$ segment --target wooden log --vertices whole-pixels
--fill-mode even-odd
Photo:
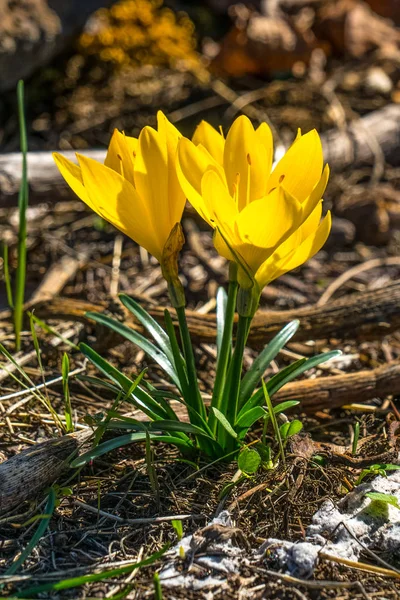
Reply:
[[[400,164],[400,105],[393,104],[371,113],[351,123],[346,131],[331,130],[321,136],[323,145],[325,158],[333,171],[340,172],[351,166],[355,167],[360,165],[375,163],[377,145],[385,159],[396,164]],[[45,202],[53,202],[72,195],[61,176],[53,160],[51,152],[30,152],[28,156],[28,170],[30,190],[30,203]],[[21,179],[21,158],[20,153],[0,154],[0,200],[1,206],[14,206]],[[104,160],[106,150],[81,150],[80,153],[100,161]],[[62,151],[63,155],[71,160],[75,160],[75,151]]]
[[[45,488],[54,482],[68,466],[68,461],[87,448],[86,443],[92,435],[92,430],[82,430],[78,432],[47,441],[27,449],[0,464],[0,514],[13,509],[25,500],[34,498]]]
[[[294,340],[302,341],[335,338],[340,339],[374,339],[382,337],[400,328],[400,280],[386,287],[371,291],[354,293],[337,300],[332,300],[321,306],[311,306],[283,311],[259,311],[255,316],[249,336],[249,345],[256,347],[262,346],[276,334],[285,324],[294,319],[300,319],[300,326]],[[39,303],[35,307],[35,314],[41,318],[51,318],[86,321],[85,313],[90,311],[99,312],[109,311],[108,303],[93,303],[59,297],[49,301]],[[215,343],[216,330],[215,314],[204,315],[188,309],[187,318],[192,337],[198,342]],[[150,307],[148,312],[162,323],[164,307]],[[126,323],[140,331],[144,331],[129,312],[125,311]],[[9,311],[4,311],[0,316],[0,320],[9,318]]]
[[[335,408],[354,403],[362,403],[376,397],[382,398],[389,394],[394,395],[400,393],[400,361],[394,361],[377,368],[341,375],[331,376],[314,379],[308,379],[290,383],[283,387],[274,397],[275,402],[282,402],[290,400],[300,400],[300,409],[306,413],[313,413],[320,410]]]

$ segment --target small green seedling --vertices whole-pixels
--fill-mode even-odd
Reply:
[[[381,517],[388,518],[388,511],[389,505],[393,506],[397,509],[400,510],[399,502],[397,497],[393,495],[377,492],[368,492],[364,495],[372,500],[366,510],[367,513],[378,518]]]
[[[366,477],[370,475],[374,476],[379,475],[384,477],[388,477],[386,473],[388,471],[400,470],[400,466],[392,464],[375,464],[371,465],[362,471],[359,476],[354,485],[359,485],[363,480]]]

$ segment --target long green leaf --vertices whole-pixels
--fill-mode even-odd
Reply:
[[[137,569],[151,565],[163,556],[170,546],[169,542],[160,550],[154,553],[149,557],[139,562],[112,569],[105,569],[100,572],[66,579],[52,583],[48,583],[34,586],[17,592],[13,597],[20,598],[28,598],[43,592],[58,591],[81,586],[87,584],[125,575]]]
[[[146,441],[146,432],[139,432],[121,436],[105,442],[76,458],[70,465],[73,468],[78,468],[83,466],[92,460],[120,447],[136,442]],[[187,448],[191,446],[186,441],[181,438],[166,435],[150,434],[151,439],[155,441],[169,443],[177,446]]]
[[[342,354],[340,350],[333,350],[333,351],[322,353],[308,359],[301,359],[290,365],[291,369],[287,368],[282,370],[271,378],[266,385],[270,398],[287,383],[291,381],[308,370],[317,366],[333,358]],[[298,367],[293,368],[295,364]],[[286,369],[288,369],[286,373]]]
[[[80,350],[97,368],[101,372],[115,383],[116,383],[126,392],[130,391],[133,381],[108,362],[90,347],[83,343],[80,343]],[[145,413],[149,417],[155,420],[160,419],[177,418],[174,412],[170,406],[168,412],[146,392],[142,388],[137,387],[132,394],[131,398],[134,405]]]
[[[54,488],[51,488],[48,497],[47,503],[45,509],[45,513],[40,521],[36,530],[30,541],[21,553],[16,561],[13,562],[10,567],[6,570],[5,575],[13,575],[25,561],[31,553],[45,532],[49,524],[49,522],[53,514],[55,506],[56,496]]]
[[[164,320],[166,325],[167,333],[171,346],[173,357],[173,363],[179,379],[180,381],[180,389],[187,403],[188,399],[189,393],[189,387],[187,373],[187,368],[185,360],[180,351],[171,315],[166,308],[164,311]]]
[[[113,318],[99,313],[87,312],[86,317],[91,319],[102,325],[111,329],[125,338],[132,343],[136,345],[141,349],[160,366],[176,385],[180,389],[180,381],[176,371],[173,365],[164,353],[146,338],[132,329]]]
[[[137,319],[145,328],[155,341],[159,347],[164,353],[172,364],[174,360],[170,341],[168,335],[160,325],[141,305],[128,295],[124,294],[120,294],[119,297],[122,303]]]
[[[298,320],[294,320],[284,327],[266,346],[256,359],[251,367],[242,380],[240,387],[239,405],[240,409],[251,396],[254,390],[259,383],[265,371],[271,362],[285,345],[293,336],[296,332],[300,324]]]

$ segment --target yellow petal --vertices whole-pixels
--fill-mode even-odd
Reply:
[[[135,157],[137,152],[138,142],[137,138],[129,137],[115,129],[111,138],[104,164],[115,171],[120,174],[134,185],[134,176],[133,169]]]
[[[266,166],[269,159],[265,148],[261,140],[262,135],[257,135],[249,119],[244,116],[240,116],[234,122],[230,129],[225,143],[224,154],[224,168],[229,192],[233,196],[235,192],[235,187],[238,186],[238,206],[240,211],[249,203],[264,196],[267,190],[268,172]]]
[[[323,196],[328,182],[330,170],[328,165],[326,164],[320,179],[312,191],[309,196],[302,204],[304,217],[307,219],[312,212],[318,204]]]
[[[253,202],[244,208],[239,214],[235,224],[237,233],[242,242],[248,244],[264,248],[273,249],[284,240],[288,238],[291,233],[301,225],[302,219],[302,206],[296,199],[288,193],[282,187],[278,187],[267,196]]]
[[[217,131],[207,122],[203,120],[197,127],[192,138],[193,143],[196,145],[200,144],[205,147],[212,157],[222,166],[223,162],[224,144],[224,140],[221,134]]]
[[[268,191],[282,184],[288,192],[302,202],[308,198],[314,188],[321,178],[323,163],[322,145],[318,134],[315,129],[302,136],[298,137],[279,162],[270,176],[268,183]]]
[[[80,167],[67,159],[57,152],[53,153],[53,158],[61,174],[69,186],[79,198],[85,202],[89,207],[95,210],[93,205],[84,186]]]
[[[256,130],[256,134],[259,140],[264,147],[265,151],[265,170],[268,176],[271,171],[274,151],[273,150],[273,137],[271,129],[267,123],[263,122]]]
[[[210,168],[203,176],[201,184],[202,196],[210,222],[212,227],[220,227],[224,224],[232,224],[234,220],[239,213],[235,201],[230,195],[226,186],[217,172]]]
[[[211,225],[210,217],[202,196],[201,185],[203,176],[207,169],[211,169],[218,170],[221,174],[222,169],[218,166],[216,162],[204,147],[200,145],[196,146],[189,140],[185,138],[181,138],[178,145],[177,172],[178,178],[183,191],[186,197],[201,217]]]
[[[181,220],[186,198],[179,183],[176,170],[177,148],[181,135],[177,129],[166,117],[160,110],[157,114],[158,127],[158,131],[161,137],[165,141],[167,149],[168,193],[168,203],[170,214],[170,220],[172,227]]]
[[[104,165],[82,155],[77,155],[81,169],[83,182],[93,208],[97,213],[150,252],[160,261],[163,247],[159,242],[156,235],[156,228],[139,195],[131,183],[113,170]]]
[[[164,246],[172,229],[177,222],[172,222],[169,203],[168,174],[168,154],[166,141],[162,134],[150,127],[146,126],[142,130],[139,136],[139,150],[136,159],[134,173],[136,189],[152,219],[155,226],[154,235],[158,238],[160,246]]]
[[[280,247],[277,252],[262,266],[256,276],[259,285],[263,287],[268,283],[285,273],[298,267],[303,264],[317,253],[325,243],[329,235],[331,227],[331,215],[329,211],[321,222],[316,230],[313,231],[299,246],[295,248],[287,255],[282,256]]]

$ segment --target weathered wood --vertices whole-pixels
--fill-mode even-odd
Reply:
[[[300,400],[300,409],[307,413],[313,413],[320,410],[333,408],[354,403],[362,403],[376,397],[382,398],[389,394],[400,394],[400,361],[394,361],[378,368],[351,373],[343,375],[325,377],[314,379],[308,379],[287,384],[274,397],[274,401]]]
[[[45,488],[54,482],[68,466],[68,460],[82,452],[88,440],[92,435],[92,430],[83,430],[76,433],[63,436],[59,438],[47,441],[27,449],[0,464],[0,514],[13,509],[25,500],[33,498]]]
[[[249,344],[253,346],[262,346],[278,332],[285,324],[294,319],[300,319],[300,327],[294,339],[300,341],[335,338],[340,339],[372,339],[382,337],[400,328],[400,280],[384,288],[376,290],[351,294],[337,300],[333,300],[322,306],[311,306],[283,311],[259,311],[255,316],[249,336]],[[106,302],[97,304],[61,297],[35,305],[35,314],[41,318],[51,318],[86,321],[85,313],[89,311],[101,312],[112,310]],[[187,319],[192,336],[198,342],[214,342],[216,334],[215,314],[200,314],[194,311],[187,310]],[[164,307],[151,307],[149,311],[158,321],[163,322]],[[126,323],[143,332],[141,327],[129,312],[125,311]],[[0,316],[0,320],[9,318],[8,312],[4,311]]]
[[[400,105],[389,105],[384,108],[373,112],[351,123],[346,131],[331,130],[321,136],[323,145],[325,158],[333,171],[339,172],[350,166],[356,167],[365,164],[373,163],[376,159],[376,148],[378,144],[385,159],[396,164],[400,164]],[[72,193],[67,187],[54,163],[51,152],[30,152],[28,156],[28,170],[30,190],[30,203],[39,202],[54,202],[65,197],[70,197]],[[0,206],[14,206],[20,184],[21,172],[21,158],[20,153],[0,154]],[[104,160],[106,150],[81,150],[80,153],[100,161]],[[70,160],[75,160],[75,151],[62,151],[63,155]]]

